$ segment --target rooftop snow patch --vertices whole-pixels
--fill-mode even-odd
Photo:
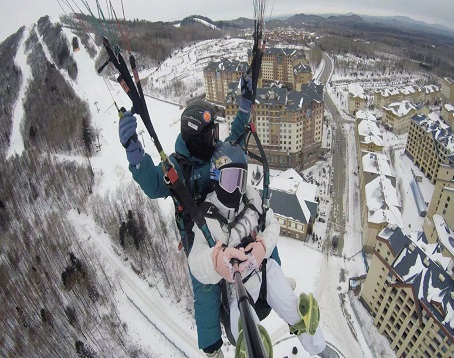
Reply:
[[[360,139],[361,142],[366,144],[373,143],[378,146],[384,146],[384,142],[382,137],[381,132],[375,121],[369,120],[362,120],[358,125],[358,133],[361,138]]]
[[[357,83],[350,83],[348,86],[349,93],[352,97],[357,98],[366,99],[366,95],[364,93],[364,89]]]
[[[382,153],[366,152],[361,152],[366,154],[362,158],[363,167],[363,171],[369,173],[380,175],[383,175],[389,178],[396,176],[390,166],[388,159],[386,155]]]
[[[445,249],[449,251],[454,256],[454,230],[448,226],[444,219],[441,215],[435,214],[433,217],[434,224],[438,235],[438,239]]]
[[[405,100],[401,102],[396,102],[392,103],[386,107],[384,107],[385,110],[389,110],[390,111],[397,116],[401,117],[407,115],[410,111],[415,109],[414,105],[409,101]]]
[[[376,116],[371,112],[367,110],[359,110],[356,112],[356,116],[357,120],[363,120],[376,121]]]

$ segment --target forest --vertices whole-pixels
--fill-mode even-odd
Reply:
[[[176,242],[169,239],[177,236],[174,221],[161,211],[155,201],[147,200],[135,190],[131,190],[132,182],[126,182],[113,196],[101,197],[92,190],[97,181],[89,160],[95,153],[93,145],[95,130],[92,126],[88,105],[78,97],[71,84],[77,77],[77,65],[73,58],[69,39],[63,34],[61,25],[50,23],[48,17],[44,17],[28,32],[20,29],[0,45],[0,52],[2,68],[0,80],[8,83],[0,100],[2,110],[1,131],[5,139],[0,148],[0,292],[2,306],[0,320],[3,333],[0,338],[0,356],[32,356],[45,357],[68,356],[92,357],[102,355],[131,357],[140,355],[141,348],[133,345],[128,338],[128,328],[120,319],[112,295],[120,287],[105,271],[106,266],[81,239],[64,213],[73,212],[75,216],[92,216],[101,231],[109,234],[118,254],[130,263],[132,270],[138,275],[153,272],[148,285],[157,287],[160,293],[176,303],[187,296],[187,312],[192,311],[192,298],[185,255],[174,251]],[[23,69],[16,66],[13,60],[20,49],[25,50],[31,73],[23,98],[24,116],[21,129],[25,149],[22,155],[6,156],[12,131],[13,110],[23,81]],[[65,154],[81,158],[79,163],[65,159]],[[45,43],[52,60],[52,64],[47,58],[41,42]],[[170,254],[175,260],[165,260]],[[22,37],[24,45],[19,49]]]

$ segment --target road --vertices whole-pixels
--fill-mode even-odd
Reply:
[[[344,243],[345,221],[345,214],[343,206],[344,200],[345,190],[349,190],[346,186],[346,170],[347,166],[346,159],[346,141],[342,129],[342,124],[343,120],[336,106],[330,97],[325,89],[325,104],[326,108],[331,114],[333,119],[331,151],[332,157],[332,167],[334,170],[330,173],[332,178],[331,185],[333,200],[333,207],[328,225],[328,233],[337,232],[340,240],[337,249],[338,255],[342,254]],[[320,77],[320,81],[327,86],[332,71],[333,65],[331,59],[325,54],[323,54],[325,63],[325,67]],[[329,250],[331,245],[331,236],[326,239],[326,249]]]
[[[329,173],[332,192],[332,208],[328,222],[327,236],[324,245],[324,255],[320,267],[319,280],[322,284],[317,286],[316,296],[321,308],[321,322],[324,329],[329,330],[332,336],[332,343],[340,345],[342,356],[349,357],[368,356],[368,352],[363,352],[362,345],[358,342],[363,340],[362,335],[351,320],[345,306],[345,302],[342,297],[340,272],[345,269],[345,263],[342,258],[345,235],[345,210],[344,206],[348,197],[349,187],[346,183],[347,175],[347,143],[342,130],[343,119],[334,103],[326,91],[326,86],[329,81],[333,68],[333,64],[330,58],[324,53],[324,68],[318,79],[325,85],[325,108],[331,113],[333,120],[331,127],[333,133],[331,147],[332,153],[332,169]],[[339,234],[339,242],[337,250],[331,250],[331,240],[333,233]]]

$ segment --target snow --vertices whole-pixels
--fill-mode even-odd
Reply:
[[[388,159],[386,155],[382,153],[362,152],[364,154],[362,158],[363,170],[366,173],[371,173],[376,174],[383,175],[387,177],[396,177],[390,166]]]
[[[370,121],[376,122],[376,116],[371,112],[367,110],[358,110],[356,113],[356,117],[358,120],[362,120],[364,119]]]
[[[364,89],[357,83],[350,83],[348,86],[348,90],[350,95],[354,98],[357,98],[366,99],[366,95],[364,93]]]
[[[27,52],[25,46],[25,42],[28,35],[28,29],[26,28],[23,33],[22,37],[15,60],[15,65],[21,68],[22,74],[22,82],[17,101],[14,108],[12,132],[10,140],[10,147],[7,153],[7,158],[9,158],[15,154],[21,155],[25,148],[23,139],[20,130],[22,121],[24,117],[24,112],[22,100],[25,96],[26,91],[29,80],[31,77],[31,71],[30,67],[27,63]]]
[[[215,25],[214,25],[202,19],[198,18],[194,18],[195,21],[199,22],[204,25],[213,29],[219,30],[218,29]]]
[[[374,355],[369,345],[371,335],[376,342],[381,337],[372,330],[363,336],[361,325],[366,318],[356,298],[348,294],[348,277],[366,274],[361,251],[362,246],[360,210],[358,195],[358,176],[348,174],[343,203],[346,223],[345,240],[343,256],[330,255],[329,251],[311,244],[280,236],[279,247],[284,273],[297,281],[296,293],[313,292],[321,307],[321,323],[327,342],[346,357],[370,357]],[[194,319],[166,296],[162,297],[155,287],[150,287],[144,280],[133,272],[127,262],[122,261],[116,252],[113,242],[93,220],[91,216],[70,210],[64,214],[77,231],[84,247],[95,252],[111,277],[115,278],[121,288],[115,291],[114,300],[119,309],[122,319],[128,326],[130,339],[151,356],[179,357],[183,356],[202,357],[202,352],[198,350]],[[118,84],[98,76],[93,61],[82,45],[79,51],[73,54],[78,66],[78,78],[73,82],[63,70],[64,77],[74,88],[77,94],[89,104],[93,124],[99,131],[100,150],[91,159],[96,179],[95,191],[101,195],[109,195],[115,192],[121,183],[132,181],[123,147],[119,143],[117,130],[118,118],[112,97],[119,106],[129,107],[129,100]],[[164,93],[167,83],[174,79],[184,79],[189,86],[196,84],[206,63],[216,56],[233,53],[232,58],[245,58],[249,42],[235,39],[223,40],[218,39],[195,44],[180,51],[157,67],[147,71],[151,78],[145,92],[154,96],[146,98],[152,121],[166,153],[173,152],[175,139],[179,131],[179,118],[182,110],[178,104],[181,100]],[[275,357],[290,356],[292,347],[297,345],[299,353],[294,357],[308,357],[295,338],[289,335],[287,325],[273,312],[263,323],[273,340]],[[24,149],[19,130],[23,115],[21,103],[30,74],[23,43],[14,62],[21,67],[24,79],[14,113],[11,143],[8,153],[21,153]],[[386,146],[393,149],[395,161],[393,166],[399,181],[408,194],[407,177],[419,172],[406,157],[402,155],[405,138],[398,138],[386,132],[382,135]],[[386,188],[386,196],[381,199],[377,197],[373,207],[381,208],[384,199],[390,207],[389,217],[397,215],[393,207],[403,206],[402,225],[414,224],[419,218],[411,208],[415,206],[410,195],[406,195],[403,204],[399,202],[397,194],[391,193],[390,180],[380,176],[376,182]],[[272,183],[283,190],[295,190],[295,186],[302,190],[305,198],[315,196],[317,186],[299,181],[295,183],[297,175],[289,170],[276,178],[277,171],[271,171]],[[358,167],[352,119],[346,116],[349,121],[343,124],[347,145],[346,171],[351,174]],[[137,131],[146,152],[150,154],[155,162],[159,162],[159,155],[140,120]],[[323,240],[331,238],[334,232],[326,230],[328,225],[316,222],[314,230]],[[430,198],[434,187],[423,179],[422,192],[427,202]],[[168,211],[172,207],[171,198],[158,200],[162,209]],[[60,160],[73,160],[79,163],[85,159],[79,157],[59,156]],[[328,198],[319,206],[328,212],[332,204]],[[224,352],[226,357],[233,357],[233,348],[226,346]],[[227,136],[227,126],[221,122],[221,137]],[[319,68],[314,70],[318,77],[325,66],[324,59]],[[73,36],[69,29],[64,29],[69,39]],[[46,45],[42,43],[49,60]],[[339,277],[342,271],[347,279]],[[336,104],[340,102],[332,96]]]
[[[397,116],[401,117],[407,115],[411,110],[416,108],[410,103],[412,102],[406,100],[399,102],[394,102],[384,107],[385,110],[389,110],[390,111]]]
[[[447,250],[453,255],[454,255],[454,232],[446,223],[444,219],[441,215],[435,214],[437,215],[433,215],[433,219],[435,227],[438,237],[440,241]]]

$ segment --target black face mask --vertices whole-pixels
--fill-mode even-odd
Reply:
[[[242,195],[239,188],[236,188],[233,193],[229,193],[219,186],[219,185],[216,181],[215,187],[215,191],[218,198],[220,202],[224,205],[229,208],[237,208],[239,205],[242,198]]]
[[[196,141],[190,139],[186,144],[189,151],[191,155],[206,162],[210,160],[215,150],[215,147],[209,146],[206,145]]]

